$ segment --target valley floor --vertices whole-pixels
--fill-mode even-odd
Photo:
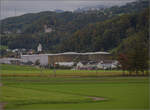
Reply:
[[[102,110],[106,109],[108,110],[119,109],[117,110],[124,109],[128,109],[132,110],[141,109],[145,109],[145,110],[149,108],[149,81],[148,77],[112,77],[78,78],[62,78],[36,77],[1,77],[1,81],[3,85],[0,90],[1,91],[1,95],[0,102],[5,103],[5,110],[9,109],[11,110],[15,109],[16,110]]]

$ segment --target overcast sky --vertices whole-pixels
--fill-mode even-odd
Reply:
[[[122,5],[128,2],[132,2],[136,0],[133,0],[101,0],[95,0],[97,1],[89,0],[91,1],[87,0],[55,0],[56,1],[52,0],[0,0],[0,9],[1,7],[0,13],[1,11],[0,16],[1,14],[0,19],[1,19],[12,16],[18,16],[27,13],[34,13],[44,11],[50,11],[57,9],[61,9],[66,11],[72,11],[78,8],[86,7],[87,6],[104,5],[110,6],[115,5]]]

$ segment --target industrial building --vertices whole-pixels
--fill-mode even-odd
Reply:
[[[21,58],[17,59],[13,58],[4,58],[0,59],[0,63],[11,64],[25,64],[29,65],[33,64],[34,65],[38,60],[38,64],[42,66],[48,66],[54,67],[56,65],[60,67],[67,67],[79,69],[87,69],[96,68],[100,69],[111,68],[116,68],[118,63],[114,60],[112,60],[112,55],[110,53],[106,52],[90,52],[84,53],[68,52],[64,52],[66,53],[49,54],[39,54],[25,55],[21,55]]]
[[[28,62],[30,61],[34,63],[38,60],[39,60],[41,66],[42,65],[48,65],[48,64],[52,65],[56,63],[58,64],[59,63],[64,63],[62,64],[72,62],[88,61],[94,61],[99,62],[103,60],[110,60],[111,58],[111,54],[107,52],[92,52],[84,53],[68,52],[64,52],[66,53],[50,54],[41,54],[25,55],[21,55],[21,58],[23,62]]]

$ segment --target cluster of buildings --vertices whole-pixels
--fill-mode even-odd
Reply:
[[[22,34],[22,30],[18,29],[14,30],[6,30],[1,33],[6,34],[14,34],[12,33],[18,34]],[[46,33],[50,33],[55,30],[52,29],[52,28],[46,25],[44,25],[44,32]]]
[[[13,64],[32,64],[34,65],[38,60],[39,64],[39,65],[44,66],[50,65],[52,68],[52,66],[55,67],[57,65],[59,65],[59,67],[63,66],[72,68],[77,69],[113,69],[117,68],[118,62],[114,60],[111,59],[112,55],[110,53],[106,52],[90,52],[84,53],[68,52],[64,52],[66,53],[49,54],[39,54],[25,55],[21,55],[21,57],[16,59],[14,58],[2,58],[0,59],[0,63]],[[40,47],[39,50],[40,51],[41,51]]]
[[[21,53],[19,58],[0,58],[0,64],[9,64],[26,65],[37,65],[47,67],[53,67],[53,68],[57,67],[61,68],[62,67],[66,67],[74,69],[85,69],[89,70],[94,69],[116,69],[118,65],[118,61],[114,60],[112,60],[112,56],[110,53],[106,52],[88,52],[84,53],[70,52],[61,53],[53,54],[39,54],[42,53],[42,46],[40,43],[37,47],[37,52],[39,53],[35,54],[32,51],[32,50],[25,54],[21,54],[26,52],[26,50],[24,49],[18,50],[20,49],[16,49],[12,50],[15,52],[19,52]]]
[[[6,49],[5,52],[6,50],[5,55],[1,56],[4,57],[4,56],[7,57],[13,57],[17,58],[15,57],[19,58],[20,56],[20,55],[24,54],[28,55],[37,54],[42,52],[42,46],[39,42],[38,48],[37,46],[37,51],[33,49],[27,49],[23,48],[17,49]]]
[[[90,61],[92,62],[78,62],[75,68],[76,69],[83,70],[81,69],[85,70],[86,68],[86,70],[101,69],[105,70],[110,69],[117,69],[118,67],[118,61],[114,60],[103,60],[105,61],[95,62]]]
[[[21,48],[23,49],[11,49],[13,50],[9,49],[6,49],[6,52],[10,52],[22,54],[32,54],[36,52],[32,49],[27,49]]]

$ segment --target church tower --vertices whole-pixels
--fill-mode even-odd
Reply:
[[[37,51],[40,52],[42,52],[42,46],[39,42],[38,48],[37,46]]]

